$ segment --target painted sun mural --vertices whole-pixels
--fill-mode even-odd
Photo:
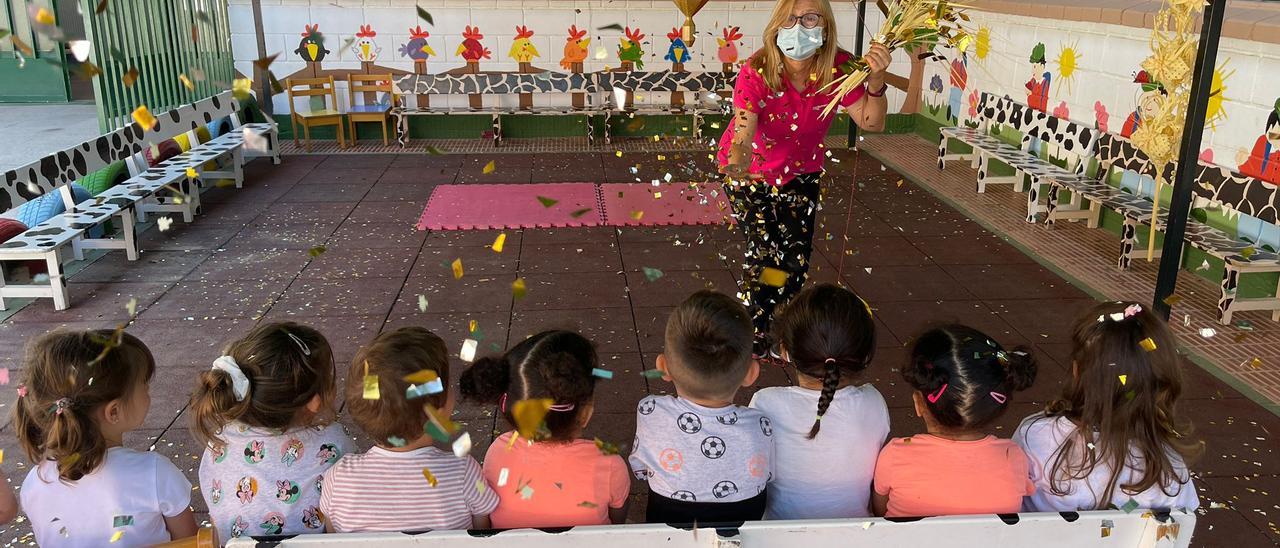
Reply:
[[[1079,40],[1067,44],[1063,44],[1059,52],[1055,61],[1059,69],[1059,81],[1061,85],[1055,90],[1059,95],[1065,87],[1068,96],[1074,94],[1074,71],[1079,67],[1082,56],[1078,51]]]
[[[1224,101],[1230,100],[1226,95],[1228,89],[1226,82],[1236,71],[1227,67],[1230,61],[1229,59],[1216,68],[1213,74],[1211,90],[1207,106],[1205,127],[1213,130],[1217,129],[1217,123],[1226,119],[1227,114],[1223,107]]]
[[[991,32],[990,28],[984,25],[979,28],[974,46],[975,54],[976,58],[980,61],[985,62],[989,55],[991,50]]]

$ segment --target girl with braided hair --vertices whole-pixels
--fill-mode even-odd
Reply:
[[[796,368],[797,386],[770,387],[757,391],[750,405],[772,418],[776,446],[774,479],[769,484],[765,519],[807,519],[865,517],[870,515],[869,497],[876,458],[889,433],[889,418],[885,400],[871,384],[855,384],[870,361],[875,351],[875,324],[867,305],[854,292],[828,283],[805,289],[785,305],[772,324],[774,339],[780,343],[780,354]]]

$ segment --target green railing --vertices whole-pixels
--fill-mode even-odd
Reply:
[[[10,31],[19,43],[7,36],[0,40],[0,102],[25,102],[58,103],[67,101],[69,85],[64,68],[64,55],[62,46],[51,38],[36,32],[29,18],[27,3],[15,0],[0,0],[0,29],[7,35]],[[42,3],[52,10],[57,10],[57,3],[49,0]],[[23,44],[22,48],[17,47],[17,43]]]
[[[86,36],[93,44],[91,60],[102,72],[93,79],[101,129],[107,132],[131,122],[131,113],[139,106],[145,105],[153,112],[158,112],[230,89],[234,74],[227,14],[226,0],[152,0],[107,2],[105,12],[95,13],[100,0],[79,0],[85,23]]]

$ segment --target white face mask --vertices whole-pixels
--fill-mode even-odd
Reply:
[[[783,54],[794,60],[803,60],[812,56],[824,43],[824,27],[805,28],[797,22],[793,27],[779,29],[776,40],[777,45]]]

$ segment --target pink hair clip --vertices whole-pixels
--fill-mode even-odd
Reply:
[[[1134,316],[1142,312],[1142,307],[1138,304],[1133,304],[1125,308],[1123,315],[1126,319]]]
[[[944,383],[943,385],[934,392],[927,395],[927,400],[932,404],[936,403],[941,397],[945,391],[948,387],[948,384]]]
[[[576,405],[572,403],[566,404],[556,404],[549,407],[549,411],[556,412],[564,412],[573,411],[576,407]]]
[[[1002,405],[1006,403],[1007,399],[1006,395],[992,390],[989,394],[997,403]]]
[[[507,393],[503,393],[500,398],[499,403],[501,412],[505,413],[506,409]]]

